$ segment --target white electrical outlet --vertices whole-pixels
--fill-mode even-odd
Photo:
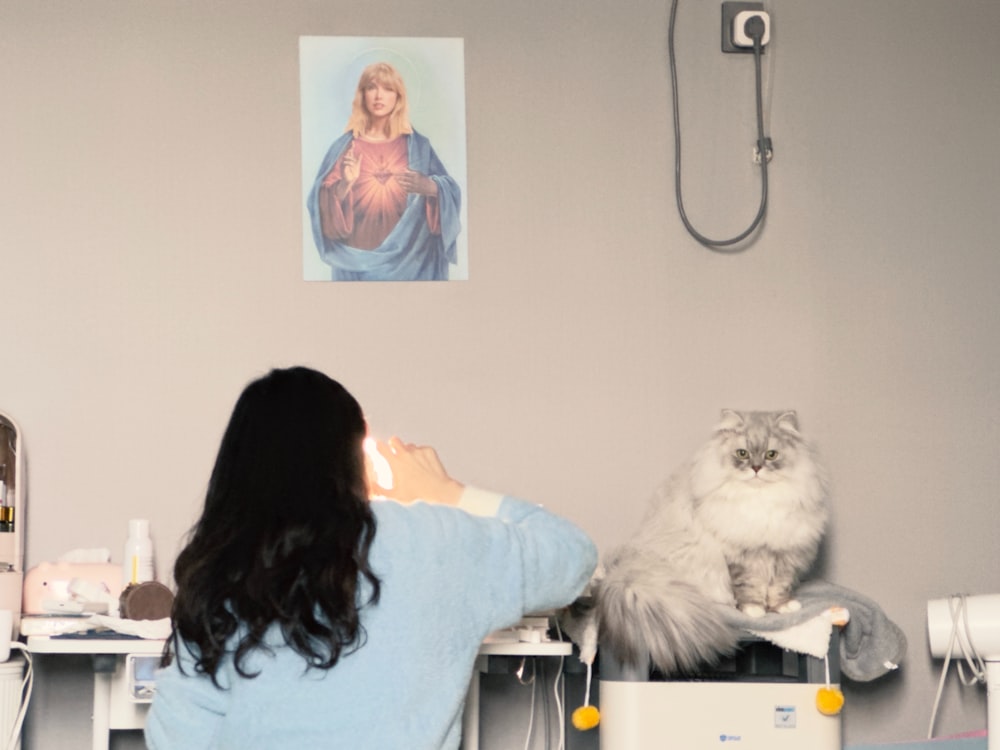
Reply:
[[[762,20],[764,28],[760,44],[762,48],[767,45],[770,39],[770,24],[769,15],[766,11],[758,10],[742,10],[734,15],[732,29],[732,40],[734,46],[744,48],[753,48],[754,40],[746,32],[745,26],[750,19],[757,17]]]

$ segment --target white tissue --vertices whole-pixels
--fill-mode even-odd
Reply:
[[[106,563],[110,562],[111,554],[109,548],[96,548],[90,549],[80,548],[68,551],[64,553],[58,558],[58,562],[77,563]]]
[[[112,608],[117,608],[118,597],[111,594],[105,586],[82,578],[72,578],[67,585],[67,590],[70,595],[71,599],[86,602],[100,602],[108,604]]]

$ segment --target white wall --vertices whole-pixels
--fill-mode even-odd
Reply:
[[[866,686],[847,685],[846,741],[911,739],[925,733],[940,664],[927,656],[923,611],[929,597],[997,591],[1000,347],[996,319],[1000,94],[995,37],[1000,6],[987,0],[786,1],[770,2],[775,40],[767,56],[770,133],[774,140],[769,215],[759,239],[741,255],[714,255],[685,234],[674,205],[665,2],[497,2],[145,2],[8,0],[0,5],[0,306],[0,406],[21,422],[30,456],[29,565],[74,547],[108,546],[119,556],[130,516],[150,518],[163,576],[196,514],[222,428],[241,386],[271,367],[305,362],[333,374],[358,396],[377,430],[435,444],[457,477],[541,501],[581,523],[605,550],[629,537],[652,488],[707,435],[720,407],[793,408],[826,455],[836,484],[835,518],[824,575],[875,599],[908,633],[910,652],[899,674]],[[302,214],[297,41],[300,34],[464,37],[466,57],[470,281],[445,284],[332,284],[301,281]],[[704,233],[722,238],[743,229],[757,207],[751,59],[719,52],[719,3],[680,0],[678,39],[687,213]],[[942,732],[981,728],[986,718],[983,692],[950,685],[937,727]]]

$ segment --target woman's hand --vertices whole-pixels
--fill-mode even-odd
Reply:
[[[448,505],[457,505],[464,486],[448,475],[433,447],[405,443],[395,436],[387,442],[374,440],[375,449],[387,463],[392,475],[392,487],[386,487],[379,483],[371,457],[366,454],[366,466],[368,470],[369,484],[374,493],[405,503],[417,500]]]
[[[414,193],[434,197],[438,196],[438,187],[436,182],[429,177],[421,173],[409,170],[394,175],[397,182],[404,191],[408,193]]]
[[[358,179],[360,172],[361,154],[356,154],[353,143],[343,157],[342,172],[343,178],[349,188]]]
[[[353,143],[344,154],[341,166],[341,178],[334,185],[334,192],[335,196],[338,201],[343,201],[358,178],[360,174],[361,155],[356,153]]]

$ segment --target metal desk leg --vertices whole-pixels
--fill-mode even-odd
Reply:
[[[476,660],[467,695],[465,709],[463,717],[462,750],[479,750],[479,717],[480,679],[481,673],[486,672],[488,656],[479,655]]]
[[[112,677],[117,667],[117,655],[93,655],[94,673],[94,693],[92,727],[92,750],[108,750],[110,738],[110,718]]]

